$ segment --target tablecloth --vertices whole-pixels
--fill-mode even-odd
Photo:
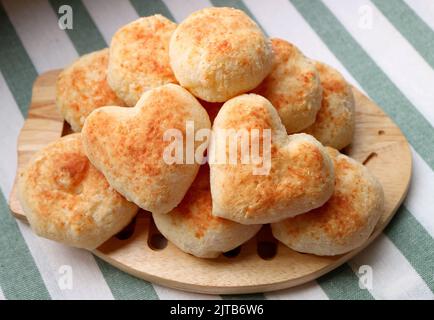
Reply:
[[[434,299],[434,294],[434,15],[434,0],[428,0],[247,0],[243,1],[221,0],[147,0],[118,1],[114,0],[2,0],[0,7],[0,184],[2,192],[0,198],[0,299],[220,299],[241,298],[264,299]],[[160,13],[176,21],[180,21],[193,11],[213,5],[238,7],[243,10],[257,22],[268,36],[279,37],[293,42],[309,57],[326,62],[340,70],[350,82],[372,98],[401,128],[411,145],[414,166],[412,182],[408,196],[390,224],[374,243],[350,261],[327,275],[302,286],[276,292],[243,296],[212,296],[187,293],[151,284],[128,275],[112,267],[86,251],[67,247],[35,236],[27,225],[11,217],[7,202],[16,171],[16,139],[25,117],[30,99],[32,84],[37,75],[51,69],[62,68],[81,55],[107,46],[114,32],[123,25],[139,17]],[[72,29],[60,29],[58,20],[65,12],[61,5],[70,5],[73,14]]]

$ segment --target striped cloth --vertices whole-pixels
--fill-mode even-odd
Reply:
[[[242,9],[257,21],[267,35],[283,38],[295,43],[310,57],[326,62],[340,70],[350,82],[375,100],[400,127],[411,144],[414,163],[412,184],[409,195],[384,233],[369,247],[345,265],[313,282],[294,288],[277,292],[237,297],[263,299],[434,299],[434,25],[434,0],[247,0],[243,1],[221,0],[151,0],[72,0],[2,0],[0,6],[0,185],[2,193],[0,197],[0,299],[227,299],[235,296],[209,296],[187,293],[158,286],[132,277],[112,267],[86,251],[70,248],[35,236],[27,226],[11,217],[6,200],[10,192],[16,169],[16,139],[25,117],[30,99],[32,84],[37,75],[51,69],[64,67],[78,56],[107,46],[114,32],[121,26],[139,17],[159,13],[179,22],[194,10],[209,6],[230,6]],[[73,30],[61,30],[58,26],[58,8],[67,3],[73,7]],[[361,289],[359,285],[360,266],[369,265],[373,272],[372,288]],[[70,289],[61,285],[64,265],[72,267],[73,285]]]

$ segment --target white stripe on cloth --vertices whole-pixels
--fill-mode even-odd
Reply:
[[[422,20],[429,26],[434,30],[434,1],[430,0],[404,0],[404,1]]]
[[[431,169],[416,151],[412,147],[413,169],[409,192],[405,201],[405,205],[422,226],[427,230],[430,235],[434,238],[434,173]]]
[[[317,285],[315,281],[313,281],[296,287],[278,291],[267,293],[265,295],[267,299],[278,300],[328,300],[329,298],[319,285]]]
[[[63,68],[77,58],[77,54],[73,45],[64,31],[59,28],[57,17],[47,0],[34,1],[30,0],[17,1],[11,0],[2,0],[3,4],[14,27],[20,38],[36,69],[40,73],[53,69]]]
[[[374,243],[370,245],[369,250],[364,250],[348,263],[357,275],[361,265],[367,265],[371,267],[373,272],[372,287],[369,291],[373,295],[375,299],[434,299],[434,295],[420,276],[416,273],[406,259],[401,253],[386,236],[382,234]],[[393,267],[388,266],[393,265]]]
[[[189,15],[193,12],[201,9],[207,7],[212,7],[212,3],[207,0],[186,0],[182,1],[174,0],[164,0],[164,2],[178,23],[182,21]]]
[[[277,0],[273,1],[273,6],[268,5],[261,0],[248,0],[243,1],[269,35],[271,37],[276,37],[281,38],[295,44],[305,55],[313,59],[324,62],[332,66],[341,72],[345,78],[359,89],[363,91],[357,82],[321,40],[318,36],[292,6],[288,0]]]
[[[5,198],[8,199],[15,178],[17,165],[17,155],[16,148],[18,135],[24,122],[23,117],[9,89],[1,72],[0,73],[0,96],[2,99],[0,110],[0,147],[2,151],[0,158],[0,184]]]
[[[308,55],[315,54],[314,58],[328,63],[334,66],[344,74],[350,80],[349,74],[340,63],[336,63],[336,59],[327,47],[288,0],[278,0],[274,2],[275,6],[272,8],[272,12],[278,13],[270,18],[271,12],[267,12],[267,7],[261,0],[250,0],[245,2],[269,34],[280,32],[279,36],[294,42],[299,45],[302,51],[310,53]],[[377,272],[386,274],[396,268],[396,261],[384,261],[383,263],[376,265]],[[410,279],[420,277],[404,258],[403,260],[409,268],[405,268],[406,274],[401,275]],[[403,256],[396,247],[391,243],[386,249],[390,251],[388,254],[396,256]],[[420,216],[425,216],[426,220],[431,219],[429,216],[429,207],[424,210],[418,210]],[[386,279],[390,281],[383,281],[384,286],[393,286],[395,279]],[[368,257],[371,253],[371,246],[362,251]],[[414,186],[413,191],[418,193],[418,189],[423,188],[423,185],[419,186]],[[298,26],[292,29],[291,26]],[[270,31],[267,30],[270,25]],[[424,182],[425,185],[429,182]]]
[[[0,286],[0,300],[6,300],[6,299]]]
[[[18,223],[19,228],[40,272],[48,291],[53,299],[113,299],[113,296],[94,258],[89,252],[64,246],[36,236],[26,224]],[[41,32],[46,28],[45,23],[53,14],[52,7],[45,5],[27,8],[16,12],[14,7],[4,6],[15,27],[20,24],[20,30],[18,34],[25,48],[32,51],[27,51],[34,65],[40,71],[47,70],[59,67],[59,63],[66,64],[71,57],[77,54],[68,37],[59,37],[57,31],[52,34],[48,32]],[[5,168],[14,174],[16,166],[15,156],[17,136],[23,122],[20,112],[3,78],[0,88],[6,88],[6,93],[2,93],[3,101],[1,111],[9,116],[0,118],[0,135],[14,144],[0,144],[0,154],[4,157],[10,157]],[[63,265],[68,265],[72,267],[73,275],[73,290],[61,290],[58,285],[59,269]],[[7,197],[10,191],[12,178],[7,176],[5,180],[0,181],[3,194]],[[42,33],[46,42],[57,42],[55,46],[42,47],[27,42],[36,42]],[[27,10],[31,10],[37,19],[31,22],[26,20],[28,16]],[[63,52],[71,51],[61,59],[56,57],[62,57]],[[31,33],[23,36],[22,31]],[[55,30],[57,26],[49,29]],[[68,41],[70,45],[65,45]]]
[[[20,229],[44,281],[44,282],[53,300],[74,300],[78,299],[89,300],[113,300],[114,298],[93,256],[88,252],[84,250],[70,247],[36,236],[32,231],[28,225],[18,221]],[[66,271],[65,266],[72,271],[72,288],[66,288],[62,285]]]
[[[434,92],[433,88],[434,78],[434,71],[430,66],[408,42],[369,0],[355,0],[351,1],[333,0],[323,0],[324,4],[329,8],[346,29],[383,71],[395,84],[399,89],[417,108],[432,125],[434,125]],[[362,12],[360,8],[370,8],[372,15],[372,27],[360,27],[361,23],[361,19],[367,19]]]
[[[214,295],[208,295],[195,293],[191,293],[178,290],[154,284],[153,285],[153,286],[156,292],[160,299],[165,300],[220,300],[221,298],[220,296]]]
[[[112,37],[117,30],[124,25],[140,17],[139,16],[129,1],[107,0],[83,0],[83,3],[94,22],[103,36],[108,46],[110,45]]]

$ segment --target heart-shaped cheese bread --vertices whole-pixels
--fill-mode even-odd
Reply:
[[[329,199],[333,192],[334,180],[333,164],[324,147],[312,136],[305,134],[296,134],[288,136],[276,110],[268,100],[261,96],[254,94],[245,94],[232,99],[225,103],[214,121],[213,128],[213,140],[210,148],[211,186],[213,205],[213,215],[245,224],[261,224],[274,222],[300,214],[322,205]],[[239,132],[244,129],[250,132],[250,141],[254,141],[252,131],[256,128],[260,133],[259,146],[261,161],[254,161],[247,159],[242,164],[242,138],[238,138],[237,159],[237,164],[230,161],[233,150],[230,146],[230,142],[227,138],[227,129]],[[269,130],[272,144],[266,147],[266,137],[264,128]],[[255,149],[254,143],[250,143],[250,150]],[[257,170],[268,166],[269,170]],[[226,163],[222,161],[222,155],[226,158]]]
[[[182,162],[170,163],[164,156],[174,139],[165,139],[165,133],[175,130],[180,135],[183,150],[186,150],[186,129],[187,123],[194,124],[194,133],[203,128],[209,129],[211,125],[207,113],[197,100],[186,90],[176,84],[168,84],[148,91],[142,96],[134,108],[106,107],[95,110],[86,120],[83,130],[83,139],[86,153],[92,163],[104,174],[111,186],[128,199],[144,209],[152,212],[165,213],[174,208],[182,199],[196,176],[201,159],[197,159],[191,163],[186,163],[185,156]],[[193,144],[194,150],[202,143],[200,141]]]

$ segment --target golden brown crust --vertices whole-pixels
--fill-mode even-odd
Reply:
[[[381,185],[363,165],[331,148],[327,148],[330,155],[333,159],[336,178],[334,194],[327,203],[320,207],[301,215],[273,224],[272,229],[275,237],[293,250],[320,255],[335,255],[344,253],[354,249],[363,244],[371,234],[383,211],[384,197]]]
[[[18,185],[18,196],[24,211],[33,229],[38,235],[73,246],[90,249],[94,249],[126,226],[136,213],[138,208],[112,189],[103,175],[90,164],[84,152],[80,134],[72,134],[58,140],[38,152],[32,160],[20,174]]]
[[[110,54],[108,74],[108,83],[116,93],[120,97],[126,102],[128,106],[134,106],[137,102],[142,94],[148,90],[169,83],[177,83],[174,75],[170,67],[168,51],[170,38],[173,32],[176,28],[176,24],[161,15],[155,15],[137,19],[118,30],[113,37],[110,48]]]
[[[59,111],[74,131],[79,132],[82,128],[86,117],[95,109],[103,106],[110,105],[125,106],[125,104],[114,92],[107,83],[107,72],[109,49],[105,49],[82,56],[59,74],[56,85],[56,104]]]
[[[177,129],[182,133],[185,151],[186,129],[186,121],[194,121],[194,132],[203,128],[210,128],[210,122],[206,112],[196,99],[187,91],[178,85],[169,84],[149,91],[145,93],[134,108],[107,107],[96,110],[88,118],[83,129],[83,139],[86,152],[91,162],[104,174],[111,185],[119,192],[142,208],[149,211],[166,213],[179,203],[193,181],[199,167],[198,163],[190,164],[167,164],[163,157],[165,149],[171,144],[173,140],[163,141],[165,132],[170,129]],[[195,143],[195,149],[202,142]]]
[[[233,249],[245,242],[255,235],[261,227],[260,225],[243,225],[221,218],[212,215],[212,203],[209,182],[209,169],[208,165],[203,165],[189,190],[180,204],[167,214],[153,214],[156,225],[162,234],[182,250],[199,257],[208,258],[212,258],[217,257],[220,253],[228,251]]]
[[[271,129],[271,168],[268,174],[262,175],[254,174],[253,169],[259,166],[254,164],[240,164],[241,148],[237,148],[238,165],[230,164],[211,163],[211,188],[213,200],[213,214],[227,219],[246,224],[271,223],[299,214],[320,206],[326,202],[333,192],[334,177],[332,162],[320,143],[311,136],[304,134],[287,135],[285,130],[276,111],[268,100],[258,95],[250,94],[234,98],[225,103],[214,122],[213,129],[216,140],[224,139],[219,129],[259,129],[262,135],[263,129]],[[216,147],[210,150],[215,154],[219,153],[219,144],[215,143]],[[229,159],[229,141],[226,145],[226,158]],[[262,145],[261,150],[260,156],[264,156]]]
[[[237,95],[253,89],[261,82],[270,71],[273,57],[270,44],[258,26],[242,11],[231,8],[206,8],[192,14],[183,21],[175,31],[171,39],[169,51],[170,57],[170,63],[180,84],[201,99],[212,102],[223,102]]]
[[[269,100],[277,110],[286,128],[288,134],[298,132],[312,124],[321,105],[322,92],[318,73],[312,61],[304,56],[300,50],[292,44],[282,39],[274,38],[271,41],[275,57],[273,67],[270,73],[254,92],[263,96]]]
[[[317,114],[315,123],[303,131],[312,135],[325,145],[338,149],[342,149],[351,143],[353,137],[355,124],[355,103],[353,93],[350,86],[339,72],[333,68],[321,62],[314,62],[319,73],[323,90],[323,95],[321,107]]]

